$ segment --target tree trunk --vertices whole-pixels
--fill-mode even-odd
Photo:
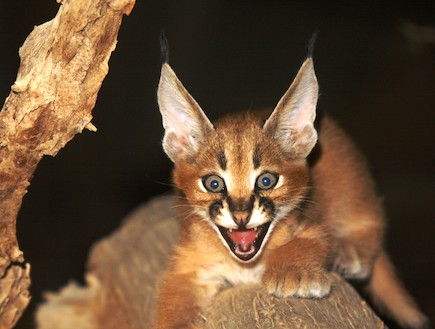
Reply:
[[[52,293],[46,295],[47,302],[40,307],[37,313],[38,329],[65,329],[74,328],[95,329],[99,328],[112,329],[128,328],[133,329],[147,329],[151,328],[155,294],[160,276],[166,265],[169,253],[178,233],[178,226],[174,211],[175,197],[167,197],[154,200],[134,211],[126,220],[120,229],[94,246],[88,264],[87,287],[80,287],[72,283],[56,294]],[[300,299],[288,298],[280,299],[269,296],[261,286],[239,286],[230,288],[218,294],[206,315],[207,321],[203,329],[290,328],[365,328],[386,328],[382,322],[359,296],[348,283],[336,274],[331,274],[333,286],[330,296],[323,299]]]
[[[108,71],[108,61],[115,45],[123,14],[129,14],[136,0],[58,0],[61,4],[59,11],[54,19],[35,28],[25,41],[19,52],[21,63],[15,82],[0,114],[0,328],[10,328],[14,326],[29,302],[30,268],[25,262],[16,237],[16,218],[31,178],[39,162],[44,155],[54,156],[71,139],[85,128],[95,131],[96,129],[90,122],[92,118],[91,112],[94,107],[101,84]]]

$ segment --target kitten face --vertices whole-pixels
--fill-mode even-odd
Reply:
[[[299,205],[308,191],[308,173],[304,160],[289,159],[275,140],[264,131],[260,120],[250,115],[226,118],[215,124],[215,130],[206,136],[207,143],[202,146],[196,156],[188,161],[182,161],[176,165],[174,172],[174,182],[181,190],[194,211],[211,225],[223,243],[237,260],[245,262],[252,261],[260,255],[276,223]]]
[[[265,123],[251,115],[226,117],[213,126],[198,104],[181,83],[172,69],[167,63],[163,63],[158,92],[158,101],[165,131],[163,142],[163,148],[174,164],[174,182],[187,199],[188,205],[194,212],[210,224],[235,258],[245,262],[254,260],[262,251],[276,223],[299,205],[308,191],[308,170],[305,164],[305,160],[317,141],[317,133],[313,126],[318,95],[318,87],[312,59],[308,58],[303,64],[292,84],[282,97]]]

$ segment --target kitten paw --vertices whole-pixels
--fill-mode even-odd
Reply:
[[[370,269],[369,262],[364,260],[359,254],[357,248],[351,245],[343,245],[339,250],[335,259],[333,269],[347,279],[364,279],[368,277],[370,273]]]
[[[175,328],[180,329],[201,329],[207,320],[205,316],[198,310],[197,311],[193,313],[190,320],[188,324],[186,324],[183,326],[178,326]]]
[[[317,269],[301,270],[290,270],[286,272],[275,272],[272,270],[264,272],[263,283],[268,293],[278,297],[291,297],[314,298],[321,298],[326,296],[329,294],[331,287],[330,279],[328,273],[321,268]]]

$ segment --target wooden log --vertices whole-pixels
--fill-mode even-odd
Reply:
[[[34,28],[19,51],[21,62],[16,79],[0,113],[0,328],[11,328],[19,318],[30,300],[28,289],[30,284],[29,265],[24,263],[23,253],[19,249],[16,233],[16,218],[31,178],[38,163],[44,155],[54,156],[71,139],[85,128],[95,131],[96,129],[91,123],[93,109],[103,80],[108,72],[108,61],[115,46],[123,14],[129,14],[136,0],[57,0],[61,5],[54,19]]]
[[[165,197],[156,199],[139,208],[130,215],[116,232],[96,244],[91,252],[88,264],[87,287],[80,287],[72,282],[58,293],[47,294],[46,301],[37,312],[38,329],[96,328],[117,329],[122,328],[137,329],[142,328],[147,329],[151,327],[155,296],[160,277],[166,266],[169,254],[178,234],[178,225],[174,211],[175,197]],[[336,274],[331,274],[333,286],[330,296],[323,299],[300,299],[290,298],[280,299],[268,295],[260,285],[248,285],[232,287],[218,294],[206,314],[207,321],[203,329],[290,328],[371,328],[385,328],[385,326],[349,284]]]

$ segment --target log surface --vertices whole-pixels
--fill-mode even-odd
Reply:
[[[80,287],[75,284],[70,284],[59,292],[47,295],[47,302],[40,307],[37,314],[38,329],[63,329],[77,327],[90,329],[103,328],[116,328],[147,329],[151,328],[154,300],[160,276],[165,269],[170,252],[178,234],[178,225],[174,211],[175,197],[165,197],[156,199],[140,207],[129,216],[121,227],[110,236],[97,243],[92,250],[88,264],[87,287]],[[280,299],[268,295],[260,285],[244,285],[230,288],[217,295],[206,315],[207,320],[203,329],[290,328],[367,328],[386,328],[382,322],[359,296],[351,286],[336,274],[331,274],[333,285],[330,297],[322,299],[300,299],[288,298]]]

